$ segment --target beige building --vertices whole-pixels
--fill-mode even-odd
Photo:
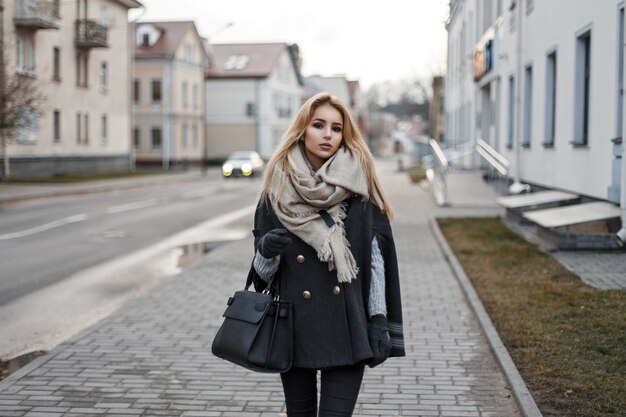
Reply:
[[[77,172],[108,172],[129,170],[133,165],[130,144],[130,99],[129,95],[130,61],[128,9],[143,6],[137,0],[71,0],[62,1],[26,0],[3,0],[3,35],[7,61],[5,69],[8,77],[17,76],[35,80],[38,89],[45,98],[39,117],[29,109],[24,110],[24,125],[7,149],[13,176],[39,176]]]
[[[284,43],[268,43],[266,44],[232,44],[212,45],[213,61],[207,72],[205,84],[207,101],[206,110],[208,158],[214,160],[223,160],[232,152],[242,150],[256,150],[263,158],[268,159],[281,140],[283,135],[301,104],[303,80],[299,68],[300,57],[297,45],[288,45]]]
[[[204,162],[206,149],[204,141],[204,75],[208,60],[204,39],[200,37],[193,21],[181,21],[177,22],[145,22],[137,23],[135,29],[135,43],[134,74],[132,84],[133,120],[133,141],[137,164],[157,164],[165,168],[175,165],[199,164]]]

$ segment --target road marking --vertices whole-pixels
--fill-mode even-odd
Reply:
[[[106,209],[106,214],[114,214],[127,211],[139,209],[155,205],[164,200],[154,199],[147,200],[131,203],[115,206],[110,207]]]
[[[74,223],[86,220],[88,216],[85,214],[79,214],[45,224],[29,229],[23,231],[0,235],[0,240],[5,240],[23,237],[41,232],[68,224]]]

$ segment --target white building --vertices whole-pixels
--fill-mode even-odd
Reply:
[[[511,178],[519,175],[520,181],[540,186],[569,191],[585,196],[619,203],[623,162],[621,146],[624,120],[623,90],[624,78],[624,0],[555,0],[543,1],[521,0],[451,0],[450,6],[447,73],[445,86],[446,144],[473,143],[481,137],[512,163]]]
[[[223,160],[232,152],[240,150],[255,150],[266,160],[280,142],[284,133],[301,105],[302,89],[303,83],[299,68],[299,57],[297,46],[283,43],[271,43],[267,44],[220,44],[212,45],[213,61],[207,72],[205,84],[206,92],[206,115],[207,159]]]
[[[27,177],[77,172],[98,172],[128,171],[133,165],[130,138],[130,34],[127,14],[129,9],[142,6],[137,0],[77,0],[73,1],[19,0],[3,0],[3,42],[8,52],[5,70],[8,76],[17,76],[35,80],[38,89],[45,98],[39,118],[34,111],[24,109],[25,122],[14,141],[7,149],[12,175]]]

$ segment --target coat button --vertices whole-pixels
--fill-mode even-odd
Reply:
[[[306,258],[302,255],[298,255],[296,258],[296,261],[299,263],[304,263],[305,259]]]
[[[304,291],[303,294],[304,299],[310,299],[311,295],[312,294],[308,291]]]
[[[341,290],[339,286],[334,286],[333,289],[333,293],[336,295],[340,294]]]

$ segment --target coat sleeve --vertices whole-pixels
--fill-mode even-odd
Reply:
[[[387,320],[389,333],[391,340],[391,349],[390,356],[405,356],[405,350],[403,328],[401,298],[399,274],[395,244],[391,227],[388,217],[378,209],[375,209],[374,224],[374,235],[378,241],[384,262],[385,270],[385,297],[387,309]]]
[[[271,207],[270,209],[269,203],[261,199],[258,204],[255,212],[253,233],[254,237],[254,254],[258,252],[257,248],[261,237],[274,228],[274,223],[270,213]],[[261,292],[267,287],[267,281],[258,274],[254,266],[254,257],[250,269],[249,276],[256,291]]]

